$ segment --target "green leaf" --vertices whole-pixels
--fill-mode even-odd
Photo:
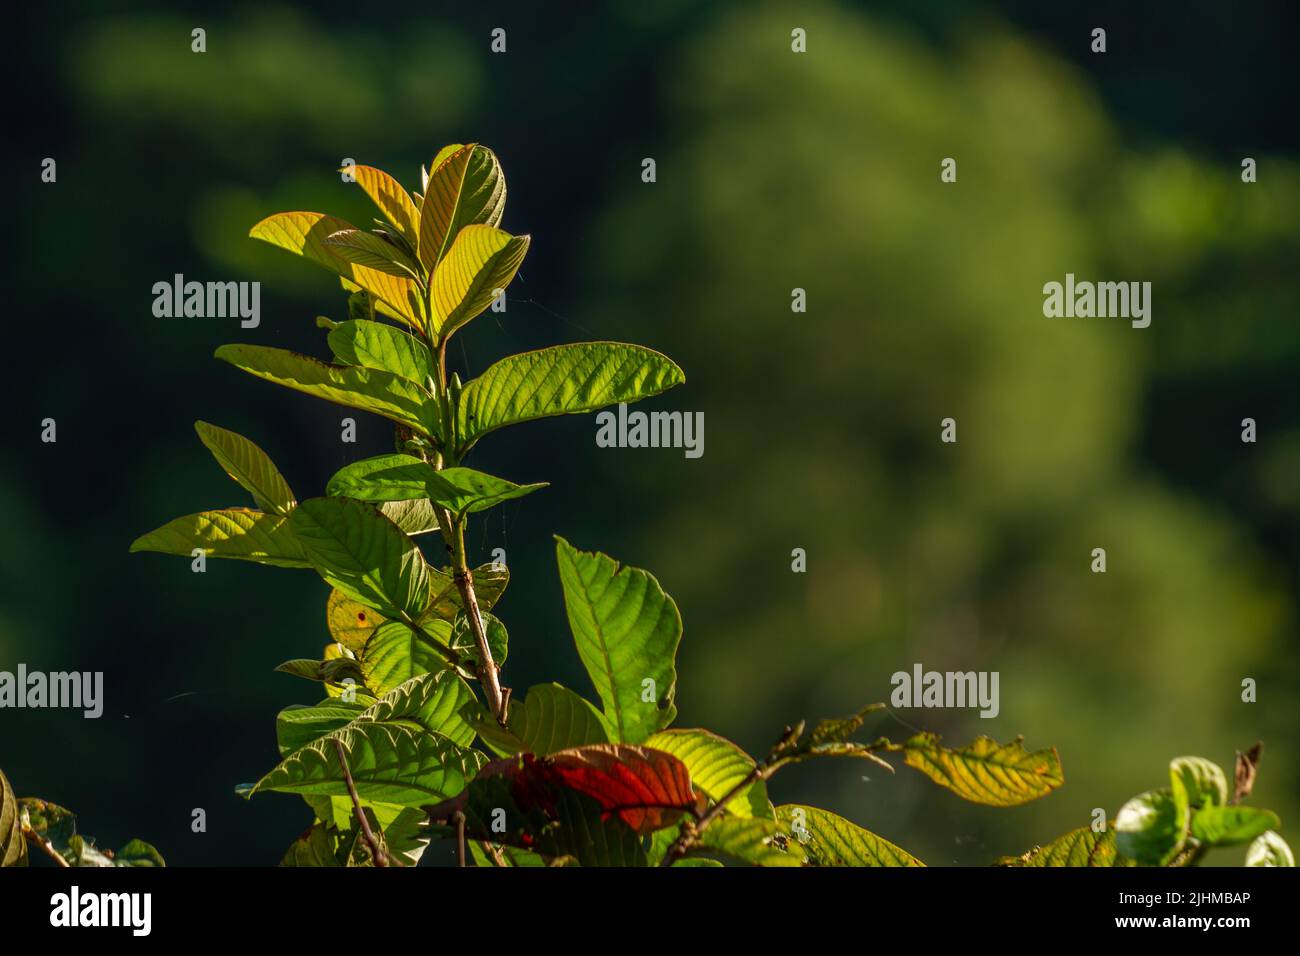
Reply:
[[[414,248],[418,242],[420,212],[404,188],[389,174],[377,168],[363,165],[355,165],[346,169],[372,200],[387,220],[394,225]]]
[[[357,461],[343,467],[332,476],[327,484],[327,495],[374,502],[397,501],[428,498],[428,483],[435,470],[426,462],[414,456],[402,454],[387,454]]]
[[[318,213],[297,211],[275,214],[256,224],[250,231],[250,237],[264,241],[305,258],[339,275],[347,287],[364,289],[388,305],[390,313],[418,329],[422,326],[418,285],[410,279],[394,276],[348,261],[339,255],[336,247],[329,246],[325,240],[338,232],[356,228],[344,220]]]
[[[380,612],[350,598],[335,588],[328,597],[326,611],[327,626],[333,639],[359,657],[376,628],[387,620]]]
[[[508,652],[508,633],[504,624],[493,615],[484,611],[479,611],[489,647],[495,664],[499,666],[505,662]],[[454,620],[450,641],[451,649],[465,658],[476,663],[481,662],[481,657],[467,618],[462,611]]]
[[[408,535],[417,535],[439,530],[438,521],[432,505],[426,498],[416,500],[384,502],[377,504],[378,510],[396,524],[399,529]]]
[[[375,413],[431,437],[437,414],[434,398],[419,385],[389,372],[357,366],[334,366],[284,349],[250,345],[223,345],[216,350],[215,356],[259,378],[345,406]]]
[[[967,748],[951,749],[941,746],[935,733],[921,733],[909,739],[903,746],[905,763],[919,770],[937,783],[969,801],[990,806],[1015,806],[1044,796],[1063,784],[1064,778],[1055,748],[1034,752],[1025,749],[1019,737],[1007,744],[1000,744],[986,736],[977,737]]]
[[[165,861],[155,847],[139,839],[132,839],[115,853],[113,857],[113,865],[119,867],[165,867]]]
[[[586,413],[611,404],[634,401],[656,395],[686,380],[682,370],[664,355],[640,346],[609,342],[594,342],[558,346],[511,356],[496,363],[464,387],[457,411],[457,431],[462,452],[485,434],[508,425],[556,415]]]
[[[1175,804],[1177,816],[1181,820],[1188,819],[1191,812],[1203,806],[1221,807],[1227,804],[1228,788],[1225,772],[1218,765],[1204,758],[1186,756],[1176,758],[1170,762],[1171,791]]]
[[[379,626],[367,643],[361,655],[361,666],[366,686],[376,693],[382,695],[394,690],[413,677],[443,669],[449,666],[447,660],[433,648],[425,638],[400,621],[389,621]],[[425,632],[432,638],[449,647],[452,627],[447,622],[435,620],[423,625]]]
[[[702,791],[715,803],[743,781],[755,769],[755,761],[738,746],[722,737],[702,729],[664,730],[647,738],[643,745],[673,754],[687,766],[696,789]],[[774,819],[764,780],[755,780],[737,793],[726,805],[727,812],[737,817],[758,817]]]
[[[163,526],[136,539],[130,547],[130,552],[147,551],[190,557],[194,548],[202,548],[208,556],[251,561],[274,566],[299,568],[311,566],[304,549],[290,528],[289,520],[280,516],[243,508],[231,508],[203,512],[174,519]]]
[[[636,744],[671,724],[676,714],[674,699],[676,687],[675,655],[683,629],[677,606],[647,571],[623,566],[604,554],[579,551],[557,535],[557,558],[567,613],[577,650],[602,702],[605,718],[617,741]]]
[[[1295,867],[1294,856],[1288,844],[1275,832],[1269,831],[1256,839],[1248,849],[1245,863],[1246,867]]]
[[[470,225],[461,230],[434,273],[431,289],[433,309],[433,327],[440,341],[444,341],[454,332],[485,310],[513,279],[527,252],[530,242],[530,236],[512,236],[502,230],[486,225]]]
[[[1036,848],[1018,857],[1005,857],[998,861],[998,865],[1018,867],[1130,867],[1134,865],[1133,861],[1120,855],[1117,851],[1113,820],[1105,830],[1098,832],[1087,826],[1072,830],[1048,844]]]
[[[1206,806],[1192,813],[1190,825],[1192,836],[1203,843],[1213,846],[1222,846],[1246,843],[1279,826],[1279,817],[1271,811],[1244,806]]]
[[[278,865],[282,867],[337,867],[341,865],[337,857],[338,830],[323,823],[317,822],[295,840],[286,851]]]
[[[358,721],[389,722],[404,722],[412,724],[428,732],[440,734],[459,746],[468,747],[474,741],[475,731],[460,714],[463,709],[476,699],[470,687],[454,672],[445,669],[435,673],[419,674],[405,681],[386,694],[357,717]]]
[[[1116,817],[1115,828],[1116,847],[1121,854],[1141,865],[1164,866],[1183,849],[1186,839],[1186,819],[1180,818],[1174,798],[1168,788],[1146,792],[1131,799],[1121,808]]]
[[[696,845],[701,849],[722,855],[741,863],[767,867],[797,867],[801,865],[800,857],[791,852],[783,845],[786,841],[779,822],[760,818],[720,817],[699,834]]]
[[[262,511],[286,517],[296,503],[294,494],[281,474],[263,450],[251,441],[231,431],[200,421],[194,424],[200,438],[229,476],[248,491]]]
[[[403,278],[419,279],[419,266],[401,247],[372,232],[356,229],[345,229],[328,236],[324,243],[333,253],[349,262],[387,275]]]
[[[433,275],[440,260],[444,257],[463,228],[477,223],[495,227],[502,218],[506,194],[505,179],[496,156],[491,150],[475,144],[445,148],[439,153],[430,169],[420,213],[418,250],[421,263],[429,274]]]
[[[461,792],[486,760],[480,752],[461,748],[445,737],[398,724],[359,721],[315,741],[290,754],[253,786],[243,791],[245,797],[266,790],[306,794],[347,795],[347,788],[334,741],[340,742],[359,795],[366,799],[406,806],[418,806],[445,800]]]
[[[428,497],[435,503],[458,515],[480,512],[508,500],[516,499],[548,485],[546,482],[521,485],[465,467],[451,467],[433,473],[427,484]]]
[[[508,730],[517,740],[519,750],[541,755],[551,754],[568,748],[609,742],[609,736],[600,714],[589,702],[574,692],[556,683],[531,686],[521,703],[517,703],[511,708],[508,721]]]
[[[337,324],[329,333],[327,341],[335,357],[343,364],[373,369],[391,373],[423,387],[435,376],[429,350],[422,340],[392,325],[375,321],[351,319]]]
[[[304,746],[345,726],[358,717],[366,708],[358,703],[345,703],[336,698],[332,698],[316,706],[292,705],[281,710],[276,719],[276,730],[277,742],[281,756],[285,757]]]
[[[776,818],[781,825],[790,852],[805,855],[808,865],[828,867],[921,867],[923,863],[906,851],[877,835],[831,812],[813,807],[797,805],[782,805],[776,809]]]
[[[28,862],[26,839],[22,830],[21,814],[15,793],[4,773],[0,770],[0,867],[27,866]]]
[[[389,520],[368,504],[347,498],[315,498],[302,502],[294,511],[290,519],[293,530],[312,564],[326,581],[357,601],[373,606],[389,617],[418,617],[429,604],[428,570],[423,557],[416,545]]]

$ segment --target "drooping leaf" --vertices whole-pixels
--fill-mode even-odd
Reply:
[[[675,655],[683,629],[676,605],[648,572],[633,567],[623,567],[605,554],[580,551],[557,536],[557,558],[569,623],[581,658],[603,704],[605,719],[618,742],[637,743],[670,725],[676,714],[674,699],[676,687]]]
[[[439,339],[443,340],[485,310],[513,279],[527,252],[530,242],[530,236],[512,236],[502,230],[486,225],[469,225],[462,229],[439,264],[432,280],[433,328]]]
[[[688,771],[683,763],[671,754],[647,748],[623,744],[595,744],[561,751],[534,759],[526,754],[523,761],[525,773],[534,772],[595,800],[606,814],[616,816],[636,832],[645,834],[671,824],[685,811],[692,809],[696,802]]]
[[[3,771],[0,771],[0,867],[27,866],[28,862],[26,840],[22,831],[21,814],[16,795]]]
[[[418,806],[446,800],[461,792],[486,760],[478,751],[462,748],[442,736],[398,724],[358,721],[294,751],[253,786],[240,790],[246,797],[265,790],[322,795],[347,795],[345,779],[334,741],[340,742],[359,795],[366,799],[406,806]]]
[[[303,833],[289,846],[278,865],[282,867],[337,867],[342,865],[337,858],[338,830],[324,823],[316,822]]]
[[[337,232],[356,228],[344,220],[318,213],[297,211],[275,214],[256,224],[250,231],[250,237],[264,241],[301,256],[335,273],[355,287],[365,289],[387,304],[392,313],[418,330],[422,325],[417,284],[410,279],[391,275],[345,260],[325,240]]]
[[[349,679],[359,683],[362,676],[357,660],[346,657],[338,657],[330,659],[319,660],[307,659],[294,659],[283,662],[275,667],[275,671],[306,679],[331,684],[340,684]]]
[[[682,370],[664,355],[644,347],[610,342],[596,342],[557,346],[511,356],[491,365],[482,375],[466,384],[457,409],[457,433],[462,452],[484,435],[504,426],[550,416],[591,412],[611,404],[634,401],[656,395],[686,380]]]
[[[668,752],[679,758],[688,768],[694,787],[716,802],[747,778],[755,769],[755,761],[738,746],[722,737],[703,729],[663,730],[647,738],[644,746]],[[758,817],[774,819],[764,780],[755,780],[736,793],[726,804],[727,812],[737,817]]]
[[[200,421],[194,424],[199,437],[228,475],[251,494],[259,508],[266,512],[286,517],[296,503],[294,494],[281,474],[263,450],[252,442],[234,432]]]
[[[431,438],[436,417],[436,402],[420,385],[388,372],[359,366],[335,366],[283,349],[261,346],[235,344],[219,346],[214,356],[259,378],[342,405],[378,414]]]
[[[390,521],[370,505],[347,498],[315,498],[302,502],[291,515],[290,523],[309,560],[325,580],[351,598],[374,607],[389,617],[417,617],[428,607],[429,593],[428,571],[423,556],[413,542]]]
[[[797,867],[802,865],[800,856],[790,851],[779,822],[762,818],[721,817],[715,820],[697,836],[697,852],[704,851],[722,856],[743,864],[768,867]]]
[[[1270,831],[1258,837],[1248,849],[1245,863],[1246,867],[1295,867],[1294,856],[1288,844],[1276,832]]]
[[[392,223],[413,247],[417,247],[419,235],[419,211],[404,188],[387,173],[377,168],[363,165],[354,165],[347,170],[377,206],[388,222]]]
[[[1037,847],[1017,857],[1005,857],[998,861],[998,865],[1018,867],[1131,867],[1135,865],[1133,861],[1119,854],[1116,848],[1114,821],[1109,821],[1105,829],[1099,832],[1088,826],[1072,830],[1048,844]]]
[[[439,153],[430,169],[420,213],[418,250],[421,263],[431,276],[460,232],[467,226],[479,224],[495,227],[501,221],[506,195],[505,179],[496,156],[490,149],[474,144],[446,148]]]
[[[387,694],[415,676],[440,670],[448,666],[446,658],[430,646],[429,639],[450,641],[452,627],[446,622],[435,620],[422,625],[426,636],[419,635],[410,627],[399,621],[390,621],[380,625],[368,641],[361,655],[361,667],[366,686],[379,695]]]
[[[394,326],[375,321],[351,319],[337,324],[329,333],[327,341],[335,357],[343,364],[379,370],[399,376],[423,387],[435,375],[428,348],[422,340]]]
[[[813,807],[797,805],[783,805],[776,808],[776,817],[786,838],[788,852],[804,855],[808,865],[830,867],[917,867],[925,865],[906,851],[877,835],[831,812]]]
[[[1193,812],[1190,821],[1191,835],[1203,843],[1213,846],[1224,846],[1246,843],[1279,826],[1278,816],[1271,811],[1245,806],[1219,806],[1209,805]]]
[[[345,229],[330,235],[325,241],[325,245],[337,256],[357,266],[365,267],[390,276],[417,279],[420,266],[399,246],[372,232],[356,229]]]
[[[130,547],[130,552],[149,551],[190,557],[194,548],[202,548],[209,557],[237,559],[275,566],[300,568],[311,566],[306,554],[285,517],[244,508],[230,508],[203,512],[174,519],[163,526],[136,539]]]
[[[903,746],[905,763],[918,769],[937,783],[969,801],[990,806],[1015,806],[1046,795],[1065,781],[1055,748],[1033,752],[1025,750],[1020,737],[1007,744],[1000,744],[986,736],[977,737],[970,745],[957,749],[942,747],[934,733],[923,733],[911,737]]]
[[[1148,791],[1131,799],[1117,813],[1114,830],[1117,850],[1124,856],[1142,865],[1164,866],[1182,850],[1186,841],[1186,817],[1180,817],[1175,800],[1168,789]]]

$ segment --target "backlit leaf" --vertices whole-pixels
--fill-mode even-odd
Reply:
[[[1116,815],[1115,828],[1116,847],[1122,855],[1142,865],[1165,866],[1183,849],[1186,839],[1186,818],[1180,818],[1175,801],[1168,789],[1148,791],[1127,801]]]
[[[263,450],[253,442],[231,431],[200,421],[194,424],[200,438],[229,476],[249,492],[261,510],[284,517],[288,515],[296,503],[293,493],[284,478]]]
[[[1191,835],[1201,842],[1214,846],[1224,846],[1246,843],[1279,826],[1280,821],[1277,815],[1271,811],[1245,806],[1216,806],[1210,805],[1194,812],[1190,818]]]
[[[1105,830],[1098,832],[1087,826],[1072,830],[1048,844],[1037,847],[1018,857],[1007,857],[998,861],[999,865],[1019,867],[1130,867],[1135,865],[1133,861],[1119,854],[1116,848],[1114,824],[1111,820]]]
[[[462,229],[475,223],[495,227],[502,218],[506,194],[505,179],[496,156],[490,149],[474,144],[443,148],[430,168],[420,212],[418,251],[421,263],[431,276]]]
[[[699,850],[723,856],[740,863],[768,867],[797,867],[802,865],[800,856],[788,850],[781,826],[777,821],[761,818],[720,817],[699,834],[696,844]]]
[[[462,229],[438,266],[432,280],[433,328],[440,339],[445,339],[487,308],[514,277],[526,254],[530,243],[530,236],[515,237],[499,229],[485,225],[470,225]]]
[[[347,796],[347,788],[334,741],[339,741],[360,797],[405,806],[416,806],[443,801],[460,793],[486,760],[479,752],[459,747],[447,738],[398,724],[358,721],[296,750],[253,786],[240,789],[244,796],[267,790],[308,794]]]
[[[465,385],[458,407],[457,435],[463,450],[487,433],[504,426],[550,416],[590,412],[612,404],[635,401],[658,394],[686,380],[680,368],[664,355],[643,347],[610,342],[597,342],[558,346],[510,356],[490,366],[483,374]]]
[[[388,372],[357,366],[334,366],[284,349],[250,345],[224,345],[215,350],[216,357],[259,378],[342,405],[377,414],[430,436],[436,416],[436,402],[420,385]]]
[[[331,235],[325,241],[326,246],[336,255],[354,265],[371,269],[384,274],[401,278],[418,278],[419,265],[398,245],[375,233],[358,229],[345,229]]]
[[[736,745],[722,737],[702,729],[663,730],[647,738],[644,746],[668,752],[679,758],[688,767],[693,785],[715,802],[719,800],[745,779],[755,768],[755,761]],[[755,780],[738,792],[726,805],[727,812],[735,816],[773,818],[773,810],[769,801],[765,781]]]
[[[250,237],[264,241],[301,256],[326,268],[358,287],[367,290],[384,302],[404,321],[419,329],[422,325],[417,284],[411,279],[390,275],[347,260],[325,241],[340,231],[356,229],[351,224],[339,218],[312,212],[295,211],[275,214],[256,224],[250,231]]]
[[[1275,832],[1269,831],[1256,839],[1249,847],[1244,865],[1250,867],[1295,867],[1294,856],[1288,844]]]
[[[369,196],[387,220],[395,226],[414,248],[417,244],[419,235],[419,211],[404,188],[386,172],[371,166],[355,165],[348,170],[356,181]]]
[[[387,620],[380,612],[352,599],[337,589],[332,589],[327,602],[326,614],[328,631],[335,640],[359,656],[376,628]]]
[[[991,806],[1015,806],[1046,795],[1064,783],[1059,758],[1054,748],[1035,752],[1027,751],[1019,738],[1007,744],[1000,744],[986,736],[977,737],[967,748],[951,749],[941,746],[936,735],[923,732],[911,738],[903,745],[905,764],[916,768],[936,782],[969,801]]]
[[[22,832],[21,815],[16,796],[6,776],[0,770],[0,867],[26,866],[28,862],[26,840]]]
[[[605,554],[580,551],[557,536],[557,558],[567,614],[578,652],[603,704],[605,718],[617,741],[636,744],[671,724],[676,714],[674,699],[676,687],[675,655],[683,629],[677,606],[647,571],[621,566]]]
[[[394,374],[422,386],[435,375],[427,345],[420,339],[392,325],[370,320],[349,320],[337,324],[328,334],[328,343],[336,358],[344,364],[374,369]]]
[[[302,502],[292,513],[290,520],[294,532],[312,564],[326,581],[353,599],[375,607],[389,617],[418,617],[428,605],[429,595],[428,571],[423,557],[416,545],[389,520],[368,504],[345,498],[315,498]]]
[[[310,567],[307,555],[290,527],[288,518],[240,507],[203,512],[174,519],[163,526],[136,539],[129,548],[131,552],[150,551],[189,557],[195,548],[202,548],[208,556],[244,560],[281,567]]]
[[[795,805],[783,805],[776,808],[776,817],[786,838],[789,852],[803,855],[808,865],[830,867],[917,867],[925,865],[906,851],[877,835],[831,812],[814,807]]]
[[[517,701],[511,708],[508,721],[508,730],[517,739],[519,749],[542,755],[585,745],[609,742],[608,734],[600,714],[589,702],[574,692],[558,684],[553,683],[531,686],[521,701]]]
[[[446,658],[430,645],[430,639],[449,646],[451,634],[450,623],[434,619],[423,625],[424,635],[419,634],[401,621],[390,621],[381,625],[370,638],[360,656],[365,685],[378,695],[386,694],[417,675],[437,671],[449,666]]]

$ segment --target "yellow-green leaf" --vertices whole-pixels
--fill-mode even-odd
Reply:
[[[281,567],[310,567],[307,556],[288,525],[288,518],[240,507],[202,512],[174,519],[161,527],[136,539],[130,547],[130,552],[149,551],[189,557],[195,548],[202,548],[208,556],[244,560]]]
[[[941,746],[935,733],[921,733],[908,740],[903,746],[905,763],[919,770],[936,782],[969,801],[991,806],[1015,806],[1046,795],[1064,783],[1059,757],[1054,748],[1033,752],[1024,749],[1021,737],[1007,744],[1000,744],[986,736],[977,737],[968,747],[952,749]]]
[[[783,805],[776,808],[776,817],[786,838],[788,852],[805,856],[808,865],[830,867],[921,867],[923,863],[906,851],[877,835],[838,815],[818,808],[798,805]]]
[[[3,771],[0,771],[0,867],[26,866],[28,864],[26,840],[22,828],[21,814],[15,793]]]
[[[998,861],[998,865],[1016,867],[1086,867],[1101,868],[1134,866],[1135,862],[1117,853],[1114,822],[1110,821],[1105,829],[1099,832],[1088,826],[1072,830],[1048,844],[1037,847],[1017,857],[1005,857]]]
[[[354,165],[347,170],[372,200],[387,220],[395,226],[414,248],[418,245],[419,227],[419,211],[404,188],[389,174],[377,168],[364,165]]]
[[[530,242],[530,236],[513,236],[499,229],[485,225],[470,225],[463,228],[438,266],[432,281],[433,329],[440,339],[445,339],[487,308],[513,278],[525,256]]]
[[[505,179],[496,156],[490,149],[476,144],[444,148],[435,159],[425,186],[420,215],[418,252],[422,266],[431,276],[462,228],[476,224],[496,226],[502,218],[506,194]]]
[[[647,738],[643,746],[665,751],[677,757],[688,767],[694,788],[703,792],[715,803],[748,777],[755,768],[755,761],[739,747],[725,738],[703,729],[664,730]],[[769,801],[765,783],[761,780],[755,780],[740,790],[726,805],[726,810],[734,816],[773,818],[773,810]]]
[[[263,450],[253,442],[231,431],[200,421],[194,424],[200,438],[229,476],[248,491],[262,510],[286,517],[296,503],[293,493],[284,478]]]
[[[358,287],[367,290],[384,302],[404,321],[419,329],[423,324],[418,285],[410,279],[391,275],[346,260],[325,242],[332,234],[356,228],[345,220],[315,212],[295,211],[275,214],[257,223],[250,231],[250,236],[301,256],[326,268]]]

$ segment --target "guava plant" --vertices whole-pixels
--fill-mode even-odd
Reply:
[[[675,728],[676,653],[683,629],[677,607],[651,574],[556,538],[557,569],[576,649],[595,691],[594,701],[552,682],[516,694],[500,680],[508,649],[507,628],[495,612],[510,577],[504,564],[473,564],[465,538],[471,516],[544,487],[507,480],[465,465],[480,440],[508,426],[655,396],[685,380],[677,364],[652,349],[612,341],[567,344],[505,357],[468,380],[447,367],[451,337],[504,294],[531,242],[502,230],[506,183],[494,152],[472,143],[445,147],[422,174],[420,192],[409,192],[385,172],[362,164],[347,169],[380,212],[370,229],[312,211],[278,213],[253,226],[251,235],[314,262],[339,276],[348,296],[346,321],[319,320],[332,362],[262,345],[223,345],[215,356],[257,377],[394,422],[394,452],[347,465],[327,481],[324,495],[300,501],[267,455],[250,440],[208,423],[196,424],[200,439],[258,507],[226,507],[178,518],[135,541],[131,549],[315,570],[330,588],[325,604],[329,641],[319,659],[290,660],[277,669],[323,685],[320,704],[285,707],[275,722],[281,762],[239,793],[284,792],[302,796],[315,818],[283,856],[286,865],[414,865],[433,836],[454,838],[461,865],[697,865],[724,862],[765,865],[921,865],[910,853],[838,815],[803,805],[772,806],[765,784],[779,769],[817,757],[861,759],[891,767],[890,754],[968,801],[1005,808],[1044,796],[1064,782],[1057,753],[981,738],[954,750],[926,732],[903,741],[854,739],[879,704],[849,717],[787,727],[758,760],[711,730]],[[1205,821],[1200,782],[1181,799]],[[1030,861],[1065,864],[1073,860],[1039,852]],[[1163,827],[1169,802],[1150,803]]]

